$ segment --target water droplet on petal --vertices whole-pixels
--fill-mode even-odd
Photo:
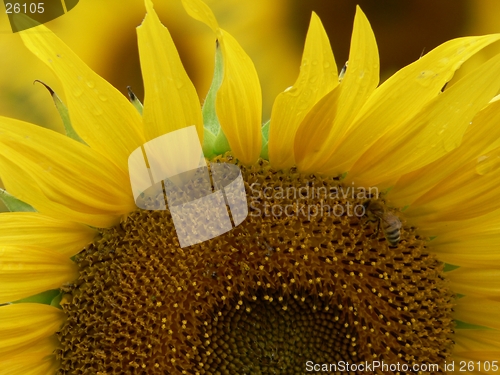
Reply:
[[[496,156],[494,156],[482,155],[477,158],[477,164],[475,169],[477,174],[481,175],[485,175],[495,171],[500,167],[500,157]]]
[[[81,87],[77,86],[75,86],[72,90],[72,94],[76,97],[80,97],[83,93],[83,91]]]
[[[92,109],[92,113],[97,116],[101,115],[103,112],[102,108],[99,106],[94,106]]]
[[[175,84],[177,89],[181,89],[184,85],[184,82],[183,81],[179,79],[175,79]]]
[[[95,87],[95,82],[91,80],[88,80],[86,83],[89,88],[91,88]]]

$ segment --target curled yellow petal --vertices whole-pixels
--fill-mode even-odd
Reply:
[[[47,355],[47,353],[43,353],[47,347],[50,351],[50,341],[47,341],[49,337],[53,335],[61,327],[65,320],[65,315],[62,310],[48,305],[32,303],[23,303],[3,306],[0,307],[0,357],[15,356],[27,350],[32,353],[37,351],[42,354]]]
[[[12,302],[24,298],[40,293],[46,290],[59,288],[65,283],[73,281],[78,277],[78,268],[74,262],[68,257],[54,251],[34,246],[1,245],[0,248],[0,303]]]
[[[500,88],[500,56],[496,56],[460,80],[450,88],[430,102],[414,117],[405,122],[402,126],[385,134],[367,150],[349,171],[351,178],[356,178],[376,184],[389,180],[433,162],[459,146],[465,131],[476,114],[482,108],[496,95]]]
[[[439,95],[443,86],[452,78],[455,71],[468,59],[483,48],[500,39],[500,35],[489,35],[485,36],[461,38],[446,42],[423,56],[418,60],[397,72],[375,90],[357,114],[346,135],[337,141],[338,145],[324,164],[332,166],[324,171],[334,175],[348,171],[364,152],[386,133],[391,131],[395,134],[404,129],[408,119],[415,117],[429,101]]]
[[[182,4],[189,15],[193,18],[205,24],[211,28],[213,32],[217,32],[219,28],[216,18],[211,10],[203,1],[199,0],[182,0]]]
[[[336,115],[339,109],[339,96],[341,93],[340,87],[337,86],[314,105],[312,109],[307,114],[301,123],[296,133],[294,144],[294,150],[296,159],[300,169],[302,165],[301,161],[308,157],[313,157],[320,153],[320,147],[325,135],[330,129]]]
[[[500,127],[496,125],[500,122],[500,100],[492,101],[475,116],[464,135],[462,144],[454,150],[433,162],[415,171],[406,174],[401,177],[390,192],[390,198],[392,203],[397,206],[403,207],[412,204],[415,200],[441,181],[445,179],[456,170],[471,160],[482,154],[500,146],[497,142],[500,138]]]
[[[140,57],[145,89],[145,95],[143,115],[145,125],[146,139],[150,140],[175,130],[190,126],[195,125],[201,142],[203,138],[203,124],[200,103],[195,88],[184,69],[178,53],[169,32],[161,23],[153,7],[151,0],[146,0],[147,15],[142,24],[137,30]]]
[[[83,247],[89,244],[97,234],[97,231],[85,225],[68,221],[55,219],[39,213],[25,212],[6,212],[0,214],[0,242],[4,245],[34,245],[51,249],[69,257],[74,255],[81,251]]]
[[[260,83],[253,63],[235,39],[223,30],[219,40],[224,62],[224,77],[221,85],[217,93],[216,104],[216,111],[223,131],[227,138],[233,153],[243,164],[252,165],[260,155],[262,139],[261,132],[262,99]]]
[[[318,16],[313,11],[305,44],[299,76],[293,86],[278,95],[274,103],[271,118],[269,133],[269,158],[274,167],[281,169],[291,167],[295,164],[293,145],[297,130],[303,119],[315,104],[324,96],[338,85],[337,68],[328,37]]]
[[[471,161],[455,171],[419,198],[405,211],[405,215],[414,221],[418,220],[421,226],[425,226],[432,222],[462,220],[481,216],[500,208],[500,202],[497,198],[497,188],[500,182],[500,147]]]
[[[207,25],[216,33],[223,58],[224,76],[216,98],[216,111],[222,129],[228,141],[234,155],[244,164],[250,165],[254,163],[260,155],[262,142],[261,131],[262,98],[260,84],[254,64],[239,44],[228,32],[219,28],[211,11],[201,0],[183,0],[183,5],[190,15]]]
[[[94,226],[107,226],[115,224],[120,216],[135,209],[128,176],[125,172],[90,148],[58,133],[30,124],[7,118],[0,118],[0,175],[8,191],[19,199],[29,204],[42,213],[52,216],[83,223]]]
[[[349,64],[343,79],[339,86],[338,112],[329,127],[320,132],[312,124],[308,132],[305,128],[294,144],[298,147],[297,165],[302,172],[330,173],[337,168],[343,162],[336,158],[331,158],[332,152],[340,140],[352,125],[352,121],[379,83],[379,61],[378,50],[374,34],[367,18],[358,6],[356,10],[349,57]],[[313,138],[316,145],[314,150],[309,151],[305,144],[313,144]],[[304,146],[300,147],[303,140]]]
[[[124,171],[127,170],[127,160],[130,153],[144,142],[142,120],[140,116],[133,106],[120,92],[90,69],[76,54],[45,26],[41,25],[34,29],[30,29],[19,33],[28,49],[49,66],[60,80],[65,92],[66,101],[72,124],[79,136],[84,139],[87,144],[109,159]]]

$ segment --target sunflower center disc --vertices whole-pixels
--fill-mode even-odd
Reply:
[[[301,175],[294,170],[276,171],[264,160],[251,167],[240,166],[248,194],[249,214],[246,220],[230,232],[196,245],[180,249],[169,211],[138,211],[132,213],[116,227],[102,231],[102,236],[75,258],[81,270],[79,279],[65,288],[66,294],[61,304],[69,319],[58,334],[61,344],[58,354],[61,364],[58,374],[300,374],[317,372],[308,370],[307,364],[333,365],[343,361],[353,364],[378,361],[391,365],[434,363],[441,364],[449,358],[452,347],[452,295],[446,287],[441,263],[426,251],[425,241],[416,234],[415,229],[403,226],[397,246],[388,244],[383,228],[361,216],[363,203],[374,198],[372,190],[343,185],[336,179]],[[234,163],[232,156],[218,158],[222,162]],[[390,368],[386,373],[406,373]],[[332,366],[327,373],[337,373]]]

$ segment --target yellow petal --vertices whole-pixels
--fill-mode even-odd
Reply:
[[[127,171],[127,162],[129,154],[144,142],[142,120],[140,116],[131,103],[117,90],[105,80],[92,71],[76,54],[45,26],[41,25],[34,29],[30,29],[19,33],[28,49],[49,66],[61,82],[64,88],[67,106],[69,110],[72,125],[78,134],[92,148],[108,158],[124,171]]]
[[[22,354],[14,357],[9,357],[2,361],[2,375],[53,375],[56,373],[60,366],[58,361],[54,355],[46,355],[41,352],[39,353]]]
[[[146,139],[150,140],[167,133],[189,126],[195,125],[201,142],[203,138],[203,124],[200,103],[195,88],[184,69],[178,53],[169,32],[161,23],[153,7],[151,0],[146,0],[147,15],[142,24],[137,30],[140,57],[145,89],[145,96],[143,114],[146,135]]]
[[[500,208],[500,202],[497,198],[497,188],[500,183],[500,147],[481,156],[458,169],[418,199],[405,211],[405,215],[424,227],[430,223],[440,221],[446,221],[463,220],[481,216]]]
[[[40,293],[46,290],[59,288],[65,283],[73,281],[78,277],[78,268],[74,262],[68,257],[54,251],[34,246],[26,246],[0,245],[0,303],[12,302],[24,298]]]
[[[297,130],[302,121],[311,108],[325,95],[338,85],[337,68],[328,37],[318,16],[313,11],[306,39],[299,76],[293,86],[278,95],[274,103],[271,118],[269,133],[269,157],[273,166],[280,169],[292,167],[295,163],[293,144]]]
[[[450,282],[451,289],[456,293],[473,296],[485,297],[500,296],[500,262],[496,264],[497,269],[479,268],[460,268],[447,273],[446,272],[446,277]],[[495,266],[492,261],[491,266]]]
[[[7,212],[5,213],[0,213],[0,242],[4,245],[34,245],[51,249],[68,257],[75,255],[79,252],[94,239],[97,234],[96,230],[82,224],[71,222],[58,220],[38,213],[26,212]]]
[[[500,35],[491,35],[487,36],[462,38],[447,42],[439,46],[415,62],[399,71],[391,77],[375,90],[358,113],[346,136],[341,139],[337,140],[338,145],[329,158],[325,158],[325,165],[332,165],[329,169],[324,170],[329,174],[340,174],[348,171],[357,159],[376,141],[385,134],[390,131],[397,133],[401,130],[409,119],[417,115],[427,103],[438,95],[445,83],[449,81],[461,64],[483,48],[500,39]]]
[[[28,349],[36,352],[38,348],[42,353],[49,337],[53,335],[61,327],[65,320],[65,315],[62,310],[48,305],[31,303],[25,303],[21,304],[14,304],[0,307],[0,356],[15,355],[19,354]]]
[[[476,113],[482,108],[496,95],[500,88],[500,55],[493,58],[463,78],[443,93],[431,101],[414,117],[395,130],[389,132],[380,138],[355,164],[349,172],[349,177],[376,184],[396,178],[403,174],[417,169],[435,161],[460,145],[463,135]]]
[[[183,0],[183,4],[188,13],[194,18],[206,24],[216,33],[223,57],[224,77],[216,96],[216,111],[222,129],[228,141],[234,155],[244,164],[251,165],[260,157],[262,139],[261,134],[261,123],[262,101],[260,83],[253,63],[236,40],[227,32],[219,27],[210,9],[200,0]]]
[[[403,207],[409,205],[439,182],[445,179],[458,168],[472,159],[499,146],[497,143],[500,138],[500,127],[496,125],[500,122],[500,100],[496,100],[491,102],[476,115],[464,135],[462,144],[456,149],[447,154],[426,166],[402,176],[390,192],[391,203],[396,206]]]
[[[44,337],[37,339],[28,338],[29,345],[21,346],[17,347],[14,352],[10,351],[0,353],[1,373],[4,375],[54,375],[58,369],[60,364],[54,353],[60,344],[56,336],[54,335],[48,337]]]
[[[457,299],[457,304],[454,315],[454,319],[475,325],[478,325],[495,329],[500,329],[500,322],[498,318],[498,313],[500,310],[500,302],[485,298],[467,297],[469,296]]]
[[[299,168],[302,166],[301,161],[307,158],[315,157],[320,151],[320,147],[325,135],[329,130],[339,109],[339,96],[341,93],[340,87],[338,86],[318,101],[314,106],[307,114],[298,128],[294,142],[294,149],[295,157],[298,162]]]
[[[498,358],[500,358],[500,331],[496,330],[466,329],[457,329],[453,338],[455,345],[452,353],[455,366],[455,374],[497,374],[500,366]]]
[[[90,148],[53,131],[12,119],[0,118],[0,175],[9,193],[34,207],[40,212],[51,216],[95,226],[109,226],[115,224],[120,216],[135,209],[135,205],[132,196],[128,175]]]
[[[496,267],[500,266],[500,253],[498,250],[498,243],[500,243],[500,216],[498,211],[494,211],[488,214],[467,220],[450,221],[431,223],[428,228],[418,228],[419,234],[431,237],[437,236],[428,244],[431,246],[430,250],[438,255],[439,259],[447,263],[455,265],[473,268]]]
[[[300,170],[306,172],[322,172],[334,170],[341,163],[335,158],[331,158],[332,150],[338,143],[341,138],[348,130],[352,124],[352,121],[379,83],[379,61],[378,50],[374,34],[367,18],[358,6],[356,10],[349,57],[349,64],[344,77],[339,87],[340,89],[337,115],[328,128],[324,129],[321,133],[313,128],[308,131],[304,130],[302,135],[306,137],[303,142],[310,145],[314,137],[319,143],[315,148],[321,147],[320,151],[309,150],[304,146],[300,153],[304,155],[302,159],[297,158],[297,164]],[[297,144],[301,143],[302,139],[298,138]],[[308,138],[307,134],[312,134]]]
[[[216,111],[223,131],[227,138],[233,153],[243,164],[250,165],[257,161],[260,155],[262,139],[261,131],[262,100],[260,83],[253,63],[235,39],[228,32],[221,30],[222,35],[219,39],[224,65],[224,77],[221,85],[217,93],[216,104]]]
[[[455,345],[453,352],[454,356],[464,357],[470,359],[482,359],[491,361],[499,358],[500,352],[500,331],[494,330],[463,329],[458,329],[454,337]],[[482,352],[497,352],[496,356],[485,357],[481,358],[476,357]]]
[[[189,15],[193,18],[205,24],[210,27],[215,34],[219,28],[216,18],[211,10],[203,1],[199,0],[182,0],[182,4]]]

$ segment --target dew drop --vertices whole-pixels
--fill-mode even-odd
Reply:
[[[477,174],[481,175],[485,175],[495,171],[500,167],[500,157],[496,156],[494,156],[482,155],[477,158],[477,164],[475,169]]]
[[[174,81],[177,89],[181,89],[184,85],[184,82],[180,79],[175,79]]]
[[[103,112],[102,108],[99,106],[94,106],[92,109],[92,113],[97,116],[100,116]]]
[[[108,97],[104,95],[100,94],[102,95],[99,95],[98,97],[101,101],[106,102],[108,99]]]
[[[95,86],[95,82],[91,80],[88,80],[86,83],[89,88],[94,88]]]
[[[318,78],[318,76],[317,75],[313,75],[309,77],[309,83],[311,84],[315,84],[317,82]]]
[[[72,90],[72,94],[76,97],[80,97],[83,93],[83,91],[81,87],[77,86],[75,86]]]
[[[325,69],[330,67],[330,63],[328,62],[324,62],[323,66]]]

